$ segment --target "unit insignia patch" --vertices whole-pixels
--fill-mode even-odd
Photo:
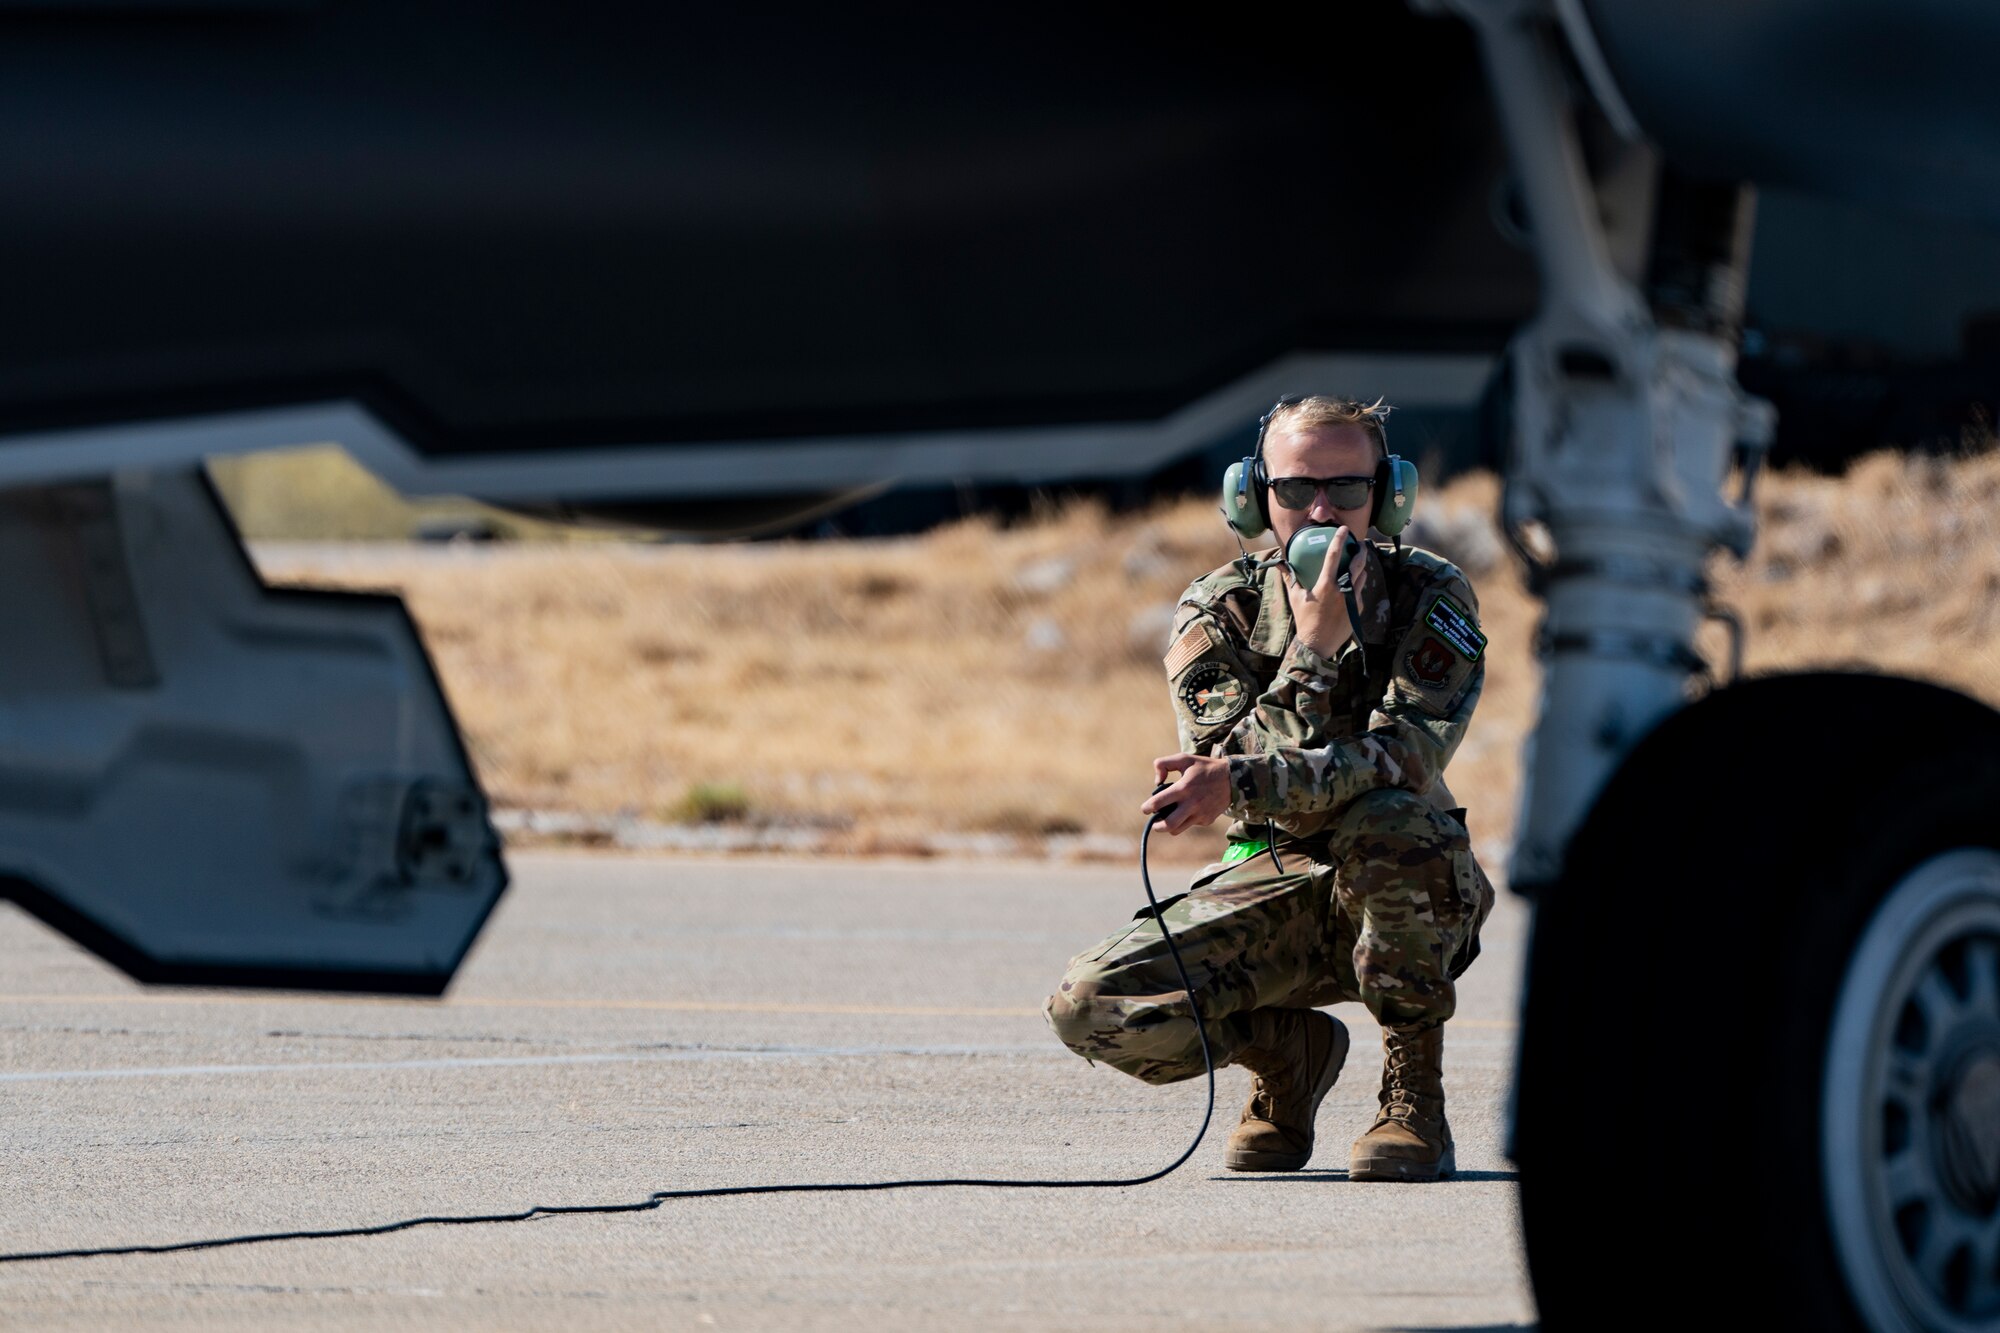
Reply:
[[[1246,709],[1250,701],[1249,688],[1224,662],[1208,662],[1193,668],[1179,684],[1180,697],[1192,718],[1199,724],[1206,726],[1232,720]]]
[[[1455,664],[1453,652],[1435,636],[1426,635],[1406,660],[1412,677],[1425,687],[1436,688],[1445,685]]]

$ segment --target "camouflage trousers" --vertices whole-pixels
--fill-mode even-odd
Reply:
[[[1476,954],[1478,932],[1493,904],[1494,890],[1474,858],[1463,822],[1413,793],[1379,788],[1355,799],[1327,831],[1323,860],[1289,856],[1280,875],[1265,854],[1225,867],[1208,867],[1185,895],[1166,901],[1164,915],[1198,995],[1201,1016],[1216,1065],[1228,1064],[1247,1039],[1241,1016],[1260,1007],[1312,1008],[1347,1000],[1360,1000],[1383,1026],[1415,1032],[1441,1024],[1455,1012],[1455,981]],[[1203,1073],[1200,1036],[1158,922],[1146,908],[1128,925],[1072,959],[1057,991],[1043,1006],[1047,1021],[1070,1050],[1150,1083],[1168,1084]]]

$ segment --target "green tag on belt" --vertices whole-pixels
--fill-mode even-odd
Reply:
[[[1226,849],[1221,863],[1225,865],[1232,865],[1259,855],[1267,850],[1270,844],[1266,841],[1232,843]]]

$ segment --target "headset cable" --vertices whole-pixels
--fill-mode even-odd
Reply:
[[[1170,806],[1148,817],[1141,835],[1140,862],[1142,885],[1185,992],[1201,1044],[1207,1087],[1204,1115],[1192,1141],[1174,1161],[1149,1173],[1133,1177],[1100,1179],[928,1178],[851,1182],[754,1184],[662,1190],[636,1201],[603,1204],[539,1205],[508,1213],[427,1215],[364,1226],[251,1233],[174,1242],[8,1253],[0,1253],[0,1264],[145,1254],[168,1254],[292,1240],[318,1240],[378,1236],[428,1226],[477,1225],[524,1222],[539,1217],[650,1212],[671,1201],[738,1196],[796,1193],[866,1192],[905,1189],[977,1187],[1039,1189],[1128,1188],[1158,1181],[1182,1167],[1200,1146],[1211,1124],[1215,1101],[1215,1065],[1197,997],[1181,955],[1150,882],[1148,847],[1153,826],[1175,808]]]

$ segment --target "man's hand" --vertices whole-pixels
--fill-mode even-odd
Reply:
[[[1141,811],[1150,815],[1173,805],[1173,811],[1161,820],[1161,827],[1173,836],[1191,827],[1207,825],[1227,811],[1231,793],[1227,759],[1175,754],[1154,760],[1156,781],[1165,782],[1178,773],[1178,780],[1142,802]]]
[[[1310,589],[1301,586],[1286,568],[1285,584],[1297,636],[1306,646],[1326,659],[1334,657],[1353,635],[1343,597],[1337,585],[1339,572],[1337,556],[1323,564],[1317,583]],[[1368,563],[1366,549],[1362,546],[1349,564],[1358,607],[1366,605]],[[1351,534],[1343,525],[1336,531],[1331,543],[1336,551],[1343,549]]]

